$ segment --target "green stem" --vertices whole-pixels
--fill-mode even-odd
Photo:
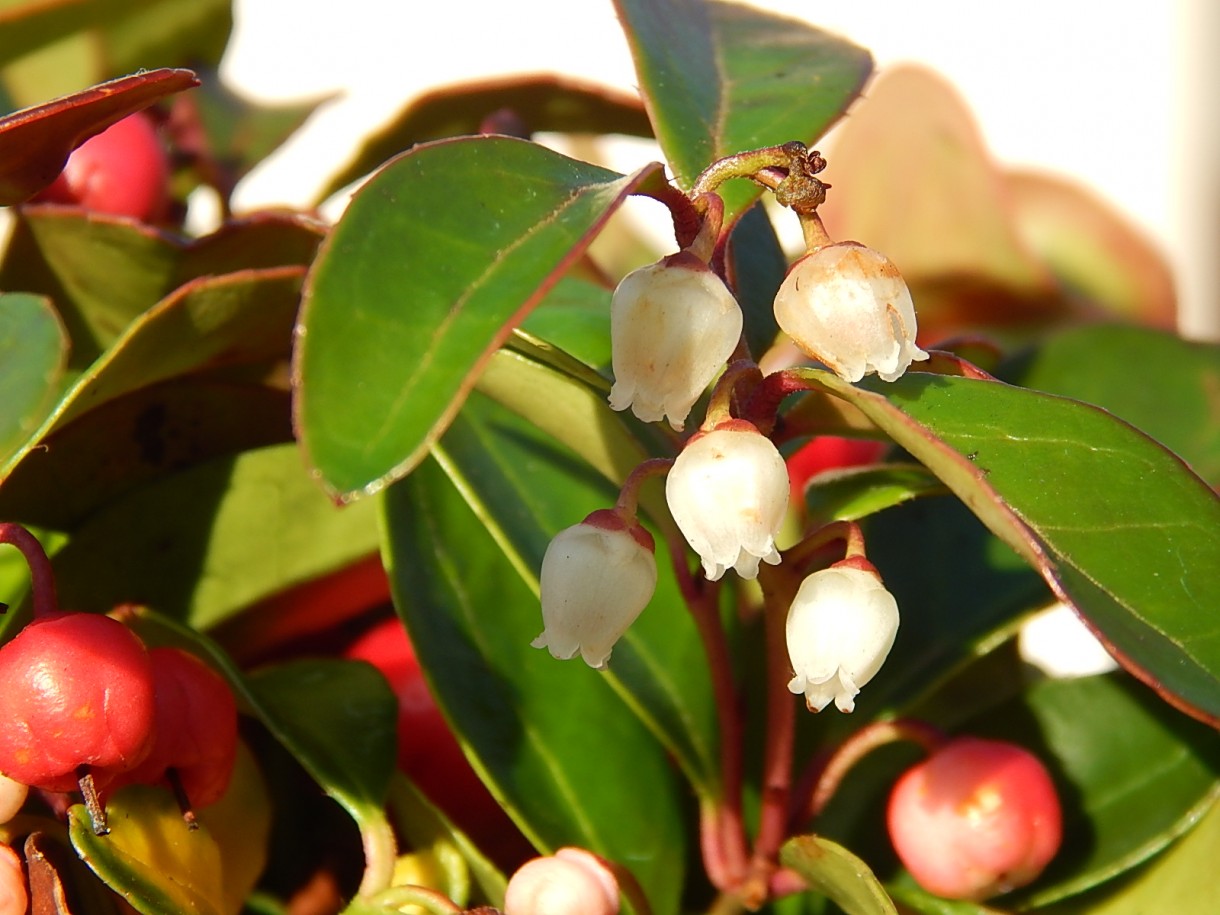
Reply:
[[[420,886],[407,885],[391,887],[376,894],[368,900],[372,906],[395,911],[407,905],[416,905],[435,915],[460,915],[462,909],[444,894],[432,889]]]
[[[370,896],[382,892],[391,885],[397,852],[396,841],[390,824],[383,816],[372,819],[366,819],[359,823],[365,859],[365,868],[358,891],[360,896]]]

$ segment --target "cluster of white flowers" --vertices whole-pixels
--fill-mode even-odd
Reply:
[[[609,402],[614,410],[629,409],[642,421],[665,420],[681,431],[690,412],[737,347],[744,319],[733,294],[704,261],[685,251],[628,274],[616,289],[611,306],[614,383]],[[872,372],[887,382],[898,379],[913,362],[929,358],[915,343],[916,321],[910,293],[894,265],[874,250],[850,242],[819,247],[793,264],[773,303],[777,323],[808,354],[853,384]],[[730,567],[746,580],[757,577],[760,563],[780,563],[775,538],[787,513],[790,486],[785,461],[773,443],[749,422],[733,419],[705,428],[690,438],[669,471],[665,496],[674,521],[701,561],[707,580],[719,580]],[[566,660],[578,653],[594,668],[604,667],[614,644],[641,612],[655,589],[657,573],[651,538],[638,522],[608,510],[556,535],[543,560],[540,588],[545,630],[533,643]],[[833,701],[841,711],[852,711],[858,690],[876,674],[893,644],[898,624],[897,605],[876,574],[848,561],[808,576],[800,587],[788,614],[787,633],[794,676],[788,687],[817,712]]]

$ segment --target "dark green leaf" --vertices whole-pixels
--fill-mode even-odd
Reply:
[[[744,314],[744,334],[752,353],[759,358],[772,346],[779,332],[774,315],[773,301],[787,271],[788,263],[770,220],[760,202],[756,203],[742,214],[730,236],[726,266],[734,291]]]
[[[38,441],[98,407],[139,389],[192,373],[285,361],[289,355],[303,269],[287,267],[204,278],[187,284],[129,326],[121,339],[82,376],[59,404],[34,439],[6,465],[3,476],[6,480],[29,454]],[[155,428],[136,429],[146,446]]]
[[[480,509],[467,505],[436,463],[429,461],[386,493],[387,556],[397,602],[433,690],[484,780],[530,838],[545,851],[570,843],[586,847],[631,869],[643,885],[656,913],[676,911],[686,853],[673,776],[664,752],[602,677],[579,662],[559,662],[528,644],[542,626],[536,595],[485,525]]]
[[[740,151],[798,140],[812,143],[847,109],[871,71],[871,55],[846,41],[801,22],[741,5],[700,0],[615,0],[635,61],[638,79],[658,139],[680,186],[689,190],[698,174],[715,160]],[[757,194],[759,189],[742,180],[721,188],[729,218],[739,214]]]
[[[907,464],[888,464],[827,471],[812,478],[805,492],[806,505],[811,516],[826,520],[848,520],[857,521],[883,510],[919,497],[943,493],[944,486],[921,465]]]
[[[378,550],[374,502],[340,508],[327,499],[301,465],[299,450],[290,443],[205,463],[137,490],[93,515],[54,558],[62,601],[75,609],[104,611],[119,603],[136,601],[200,629],[208,629],[267,596],[345,567]]]
[[[1072,401],[987,380],[910,373],[892,384],[869,390],[848,385],[828,373],[810,370],[817,384],[850,401],[932,471],[995,533],[1038,570],[1061,598],[1073,604],[1125,665],[1173,703],[1206,720],[1220,723],[1220,647],[1212,623],[1213,608],[1220,603],[1220,499],[1172,453],[1102,410]]]
[[[43,297],[19,293],[0,293],[0,463],[6,461],[32,434],[49,410],[66,362],[68,341],[63,327],[50,303]]]
[[[1084,895],[1038,910],[1046,915],[1150,915],[1154,913],[1178,913],[1182,915],[1210,915],[1216,904],[1216,861],[1220,859],[1220,805],[1215,805],[1191,831],[1162,854],[1135,871]]]
[[[848,915],[898,915],[894,905],[876,877],[864,862],[842,846],[830,840],[817,836],[798,836],[785,843],[780,853],[781,864],[796,871],[815,890],[829,897]]]
[[[515,125],[526,134],[542,131],[593,133],[614,133],[651,137],[651,128],[638,96],[553,75],[523,75],[445,86],[428,92],[409,104],[375,134],[367,138],[352,160],[330,179],[319,194],[319,202],[367,174],[396,155],[421,142],[480,133],[517,133],[507,127]]]
[[[541,339],[578,359],[587,366],[609,373],[611,361],[610,338],[610,311],[611,291],[591,282],[566,276],[556,283],[522,325],[522,330]]]
[[[627,195],[658,174],[653,166],[628,179],[523,141],[488,137],[446,141],[420,146],[390,164],[359,191],[329,238],[309,277],[297,363],[298,380],[297,425],[310,460],[333,490],[346,497],[373,491],[409,472],[446,427],[486,361]]]
[[[1061,851],[1038,882],[1020,896],[1025,905],[1040,906],[1086,890],[1146,860],[1188,829],[1220,796],[1220,741],[1213,730],[1165,707],[1126,675],[1118,673],[1077,679],[1044,681],[1031,688],[1021,700],[992,710],[967,728],[971,733],[1015,741],[1031,748],[1051,766],[1064,807],[1064,836]]]
[[[1058,334],[1031,351],[1012,360],[997,373],[1006,380],[1030,388],[1065,396],[1104,408],[1153,437],[1187,461],[1198,475],[1214,486],[1220,486],[1220,423],[1216,422],[1214,391],[1220,390],[1220,345],[1183,340],[1171,334],[1130,325],[1110,324],[1075,328]]]

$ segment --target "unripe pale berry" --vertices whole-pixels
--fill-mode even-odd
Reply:
[[[0,653],[0,772],[30,786],[63,793],[77,788],[79,767],[88,768],[98,789],[144,760],[152,746],[155,709],[152,669],[148,654],[139,638],[115,619],[89,613],[59,613],[31,621]]]
[[[537,858],[527,862],[513,874],[507,886],[504,907],[504,915],[615,915],[619,910],[619,891],[615,877],[601,860],[583,849],[561,848],[553,856]]]
[[[227,788],[235,763],[237,744],[237,713],[234,697],[226,681],[214,670],[194,655],[177,648],[159,647],[149,652],[156,695],[155,739],[151,751],[142,763],[118,778],[116,784],[155,784],[162,781],[170,770],[174,772],[192,806],[205,807],[220,799]]]
[[[20,811],[26,800],[29,790],[27,785],[0,774],[0,824],[7,823]]]
[[[1061,839],[1061,808],[1051,778],[1042,763],[1028,751],[1009,743],[968,737],[955,739],[906,772],[896,783],[890,797],[887,816],[890,838],[900,859],[920,885],[941,897],[979,901],[1022,886],[1036,879],[1056,853]]]

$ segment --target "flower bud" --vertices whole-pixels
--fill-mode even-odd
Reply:
[[[1041,762],[1025,749],[1006,742],[958,737],[903,774],[892,790],[887,813],[888,828],[895,850],[916,881],[928,891],[947,898],[979,901],[1024,885],[1036,878],[1055,855],[1061,840],[1061,808],[1052,780]]]
[[[29,789],[27,785],[0,774],[0,824],[7,823],[19,813],[27,798]]]
[[[913,361],[927,360],[928,354],[915,345],[916,317],[910,292],[895,265],[878,252],[852,241],[822,246],[794,263],[775,297],[774,310],[777,322],[804,353],[826,365],[844,380],[855,383],[874,371],[886,382],[898,379]]]
[[[527,862],[513,874],[505,891],[504,915],[616,915],[619,910],[619,890],[615,877],[602,861],[587,851],[575,848],[561,848],[551,857],[536,858]]]
[[[667,417],[673,429],[681,430],[692,407],[736,347],[743,325],[743,315],[731,292],[703,261],[688,253],[682,252],[634,271],[623,278],[614,292],[611,308],[612,364],[615,381],[608,399],[614,411],[630,407],[638,418],[649,423]]]
[[[592,512],[585,520],[558,533],[547,547],[540,571],[540,592],[544,631],[531,643],[534,648],[547,647],[554,658],[567,661],[578,653],[594,669],[604,669],[613,646],[644,609],[656,588],[657,572],[652,536],[636,521],[628,521],[611,509]]]
[[[0,915],[23,915],[28,911],[29,901],[26,883],[26,876],[20,856],[11,846],[0,844]]]
[[[690,438],[667,476],[666,497],[672,516],[692,548],[699,554],[707,579],[716,581],[732,566],[742,578],[756,579],[760,560],[777,565],[781,559],[773,538],[784,520],[789,498],[789,480],[784,460],[770,440],[747,422],[734,420]]]
[[[876,574],[847,565],[840,564],[809,575],[801,584],[790,608],[786,625],[788,651],[795,675],[787,686],[792,693],[805,695],[807,707],[814,712],[822,711],[833,699],[840,712],[854,711],[854,698],[879,670],[893,645],[899,623],[896,601]]]

